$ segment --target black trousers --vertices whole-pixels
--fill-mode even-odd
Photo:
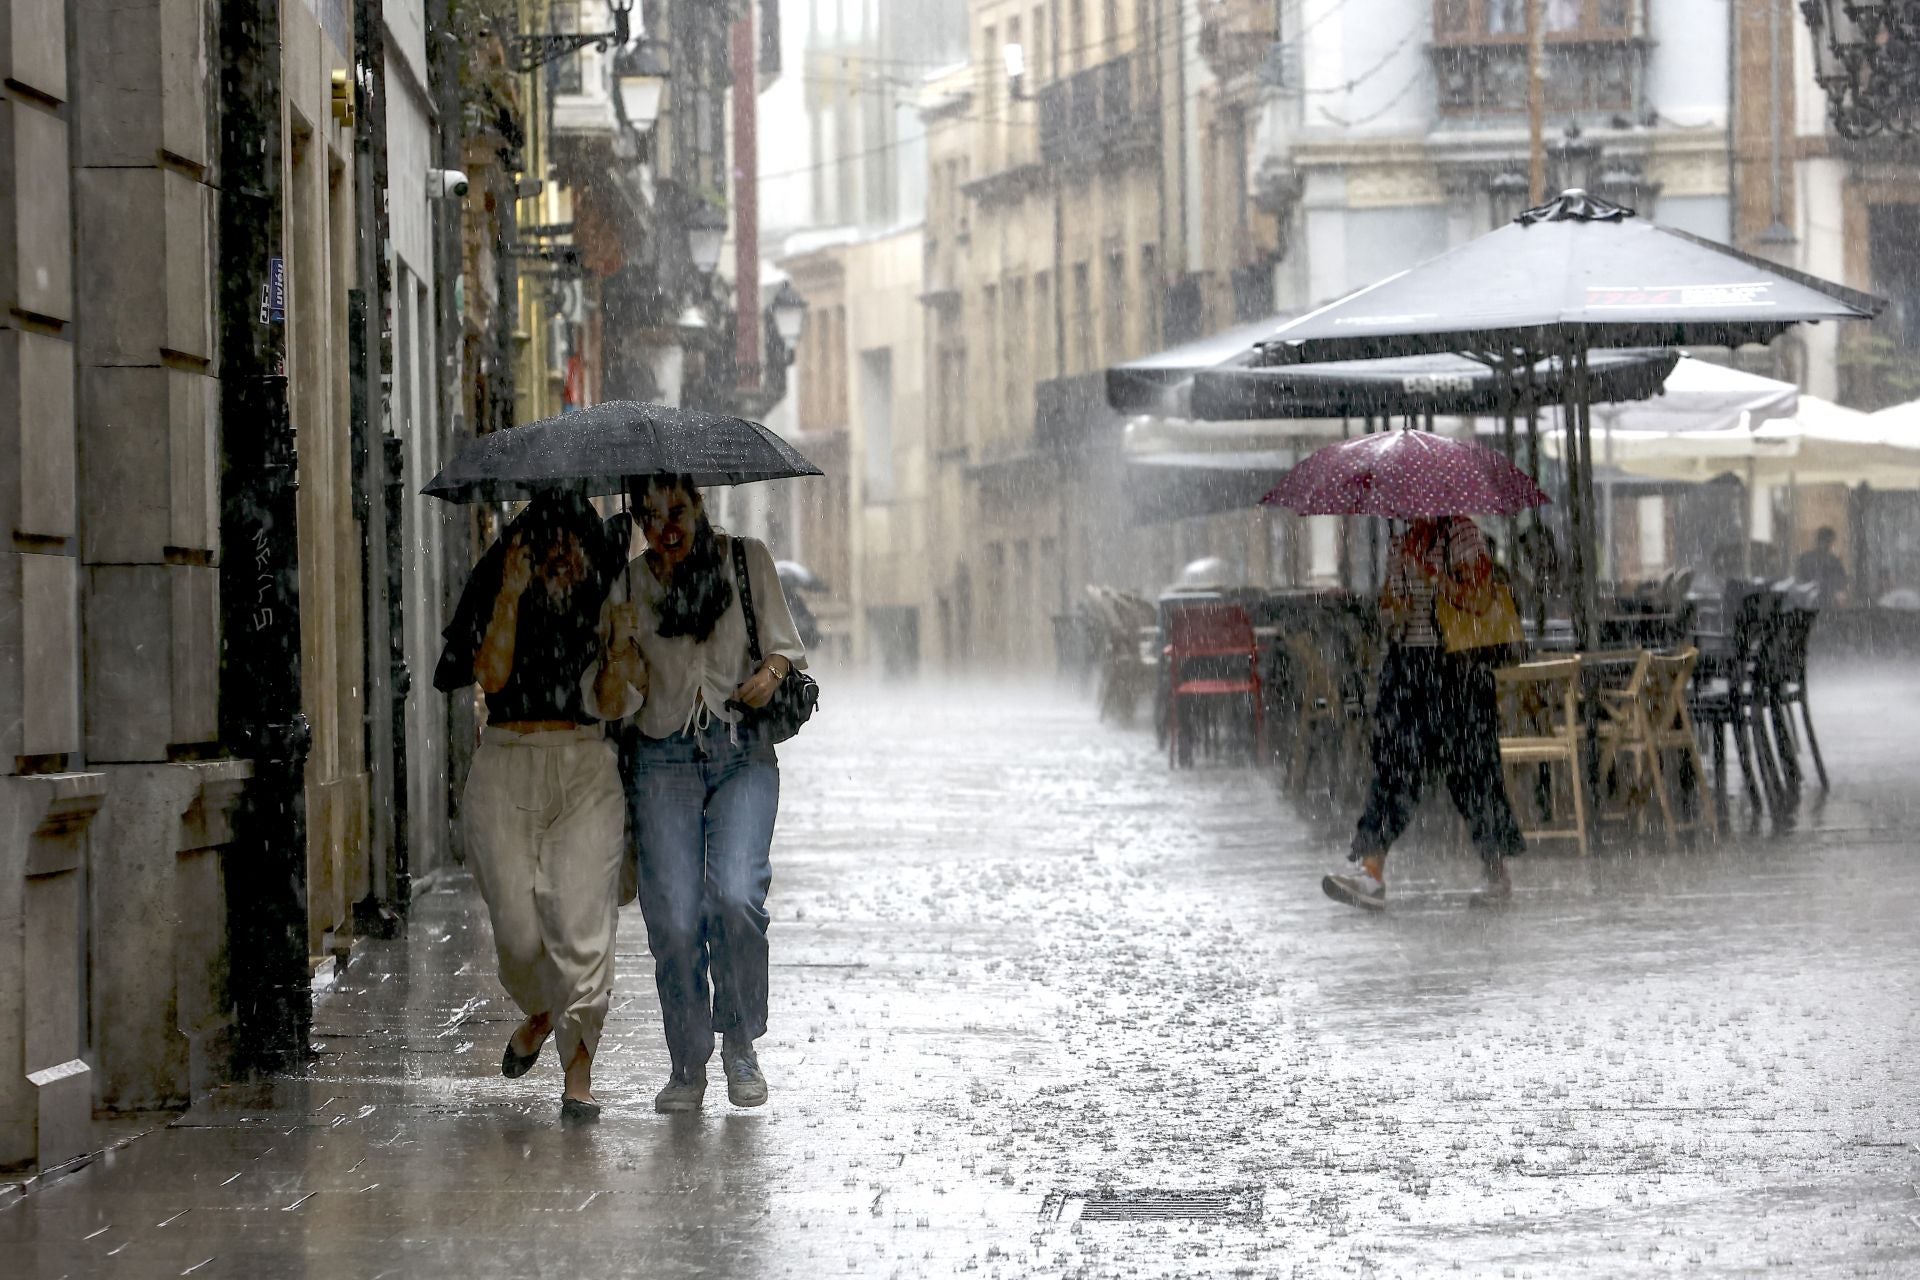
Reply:
[[[1374,776],[1353,840],[1352,859],[1386,854],[1408,826],[1432,775],[1441,775],[1481,857],[1490,861],[1524,851],[1524,842],[1505,790],[1500,764],[1493,674],[1485,662],[1437,648],[1395,646],[1390,649],[1381,671],[1372,748]]]

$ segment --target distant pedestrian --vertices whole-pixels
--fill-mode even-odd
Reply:
[[[609,581],[618,562],[597,516],[582,499],[568,495],[536,497],[474,569],[446,634],[434,686],[449,692],[478,682],[486,698],[488,721],[464,788],[461,809],[467,852],[491,919],[501,983],[525,1016],[503,1050],[501,1073],[514,1079],[531,1069],[549,1035],[554,1036],[565,1075],[562,1110],[567,1119],[597,1119],[591,1068],[612,991],[617,880],[623,849],[624,807],[615,754],[581,685],[610,666],[606,687],[643,678],[630,656],[608,663],[599,635]]]
[[[779,801],[779,768],[772,740],[752,719],[806,660],[770,551],[757,540],[732,538],[711,526],[698,488],[686,477],[658,477],[636,486],[631,495],[647,546],[614,589],[630,594],[650,685],[622,745],[630,820],[639,860],[639,897],[648,932],[671,1067],[670,1079],[654,1100],[658,1112],[689,1112],[702,1106],[717,1032],[730,1101],[739,1106],[761,1106],[769,1091],[753,1045],[768,1026],[770,852]],[[753,658],[742,592],[750,593],[763,658]]]
[[[1525,845],[1503,785],[1492,669],[1487,659],[1473,651],[1447,652],[1436,609],[1442,595],[1456,608],[1467,609],[1493,592],[1493,565],[1474,523],[1461,517],[1420,518],[1394,537],[1379,603],[1389,646],[1380,677],[1372,746],[1374,777],[1353,839],[1349,861],[1359,866],[1326,875],[1322,887],[1331,898],[1361,908],[1381,910],[1386,902],[1385,862],[1390,848],[1408,826],[1432,773],[1441,773],[1485,866],[1480,900],[1501,900],[1512,893],[1505,859],[1522,851]]]
[[[1815,589],[1818,606],[1834,605],[1847,587],[1849,579],[1845,566],[1833,549],[1838,537],[1833,527],[1821,526],[1816,533],[1816,544],[1798,558],[1794,576],[1797,582],[1811,585]]]

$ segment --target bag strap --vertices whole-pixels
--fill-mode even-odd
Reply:
[[[749,642],[751,658],[757,666],[764,660],[761,650],[747,564],[746,552],[744,540],[738,537],[730,538],[733,563]]]

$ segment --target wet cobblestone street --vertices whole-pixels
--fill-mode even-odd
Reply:
[[[784,753],[784,806],[775,850],[773,1027],[761,1047],[774,1098],[759,1112],[734,1111],[716,1082],[703,1115],[665,1118],[650,1111],[666,1062],[638,910],[623,915],[616,1000],[597,1071],[603,1123],[562,1130],[552,1053],[524,1080],[499,1077],[499,1048],[517,1018],[494,980],[484,914],[465,875],[426,892],[403,941],[366,943],[317,1006],[317,1058],[302,1076],[223,1090],[172,1123],[0,1210],[0,1242],[12,1277],[827,1276],[1917,1276],[1920,1272],[1920,868],[1907,801],[1920,734],[1920,681],[1893,676],[1820,685],[1815,704],[1837,790],[1788,833],[1748,832],[1705,850],[1534,855],[1515,865],[1516,901],[1500,912],[1467,909],[1476,866],[1436,825],[1394,855],[1392,910],[1370,917],[1327,902],[1317,879],[1343,849],[1351,814],[1298,815],[1265,775],[1224,766],[1171,774],[1148,733],[1098,726],[1087,697],[1048,686],[831,686],[823,717]]]

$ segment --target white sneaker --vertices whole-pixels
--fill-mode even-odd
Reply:
[[[1327,896],[1336,901],[1367,910],[1383,910],[1386,903],[1386,887],[1383,881],[1373,875],[1361,864],[1348,864],[1347,870],[1323,876],[1322,887]]]

